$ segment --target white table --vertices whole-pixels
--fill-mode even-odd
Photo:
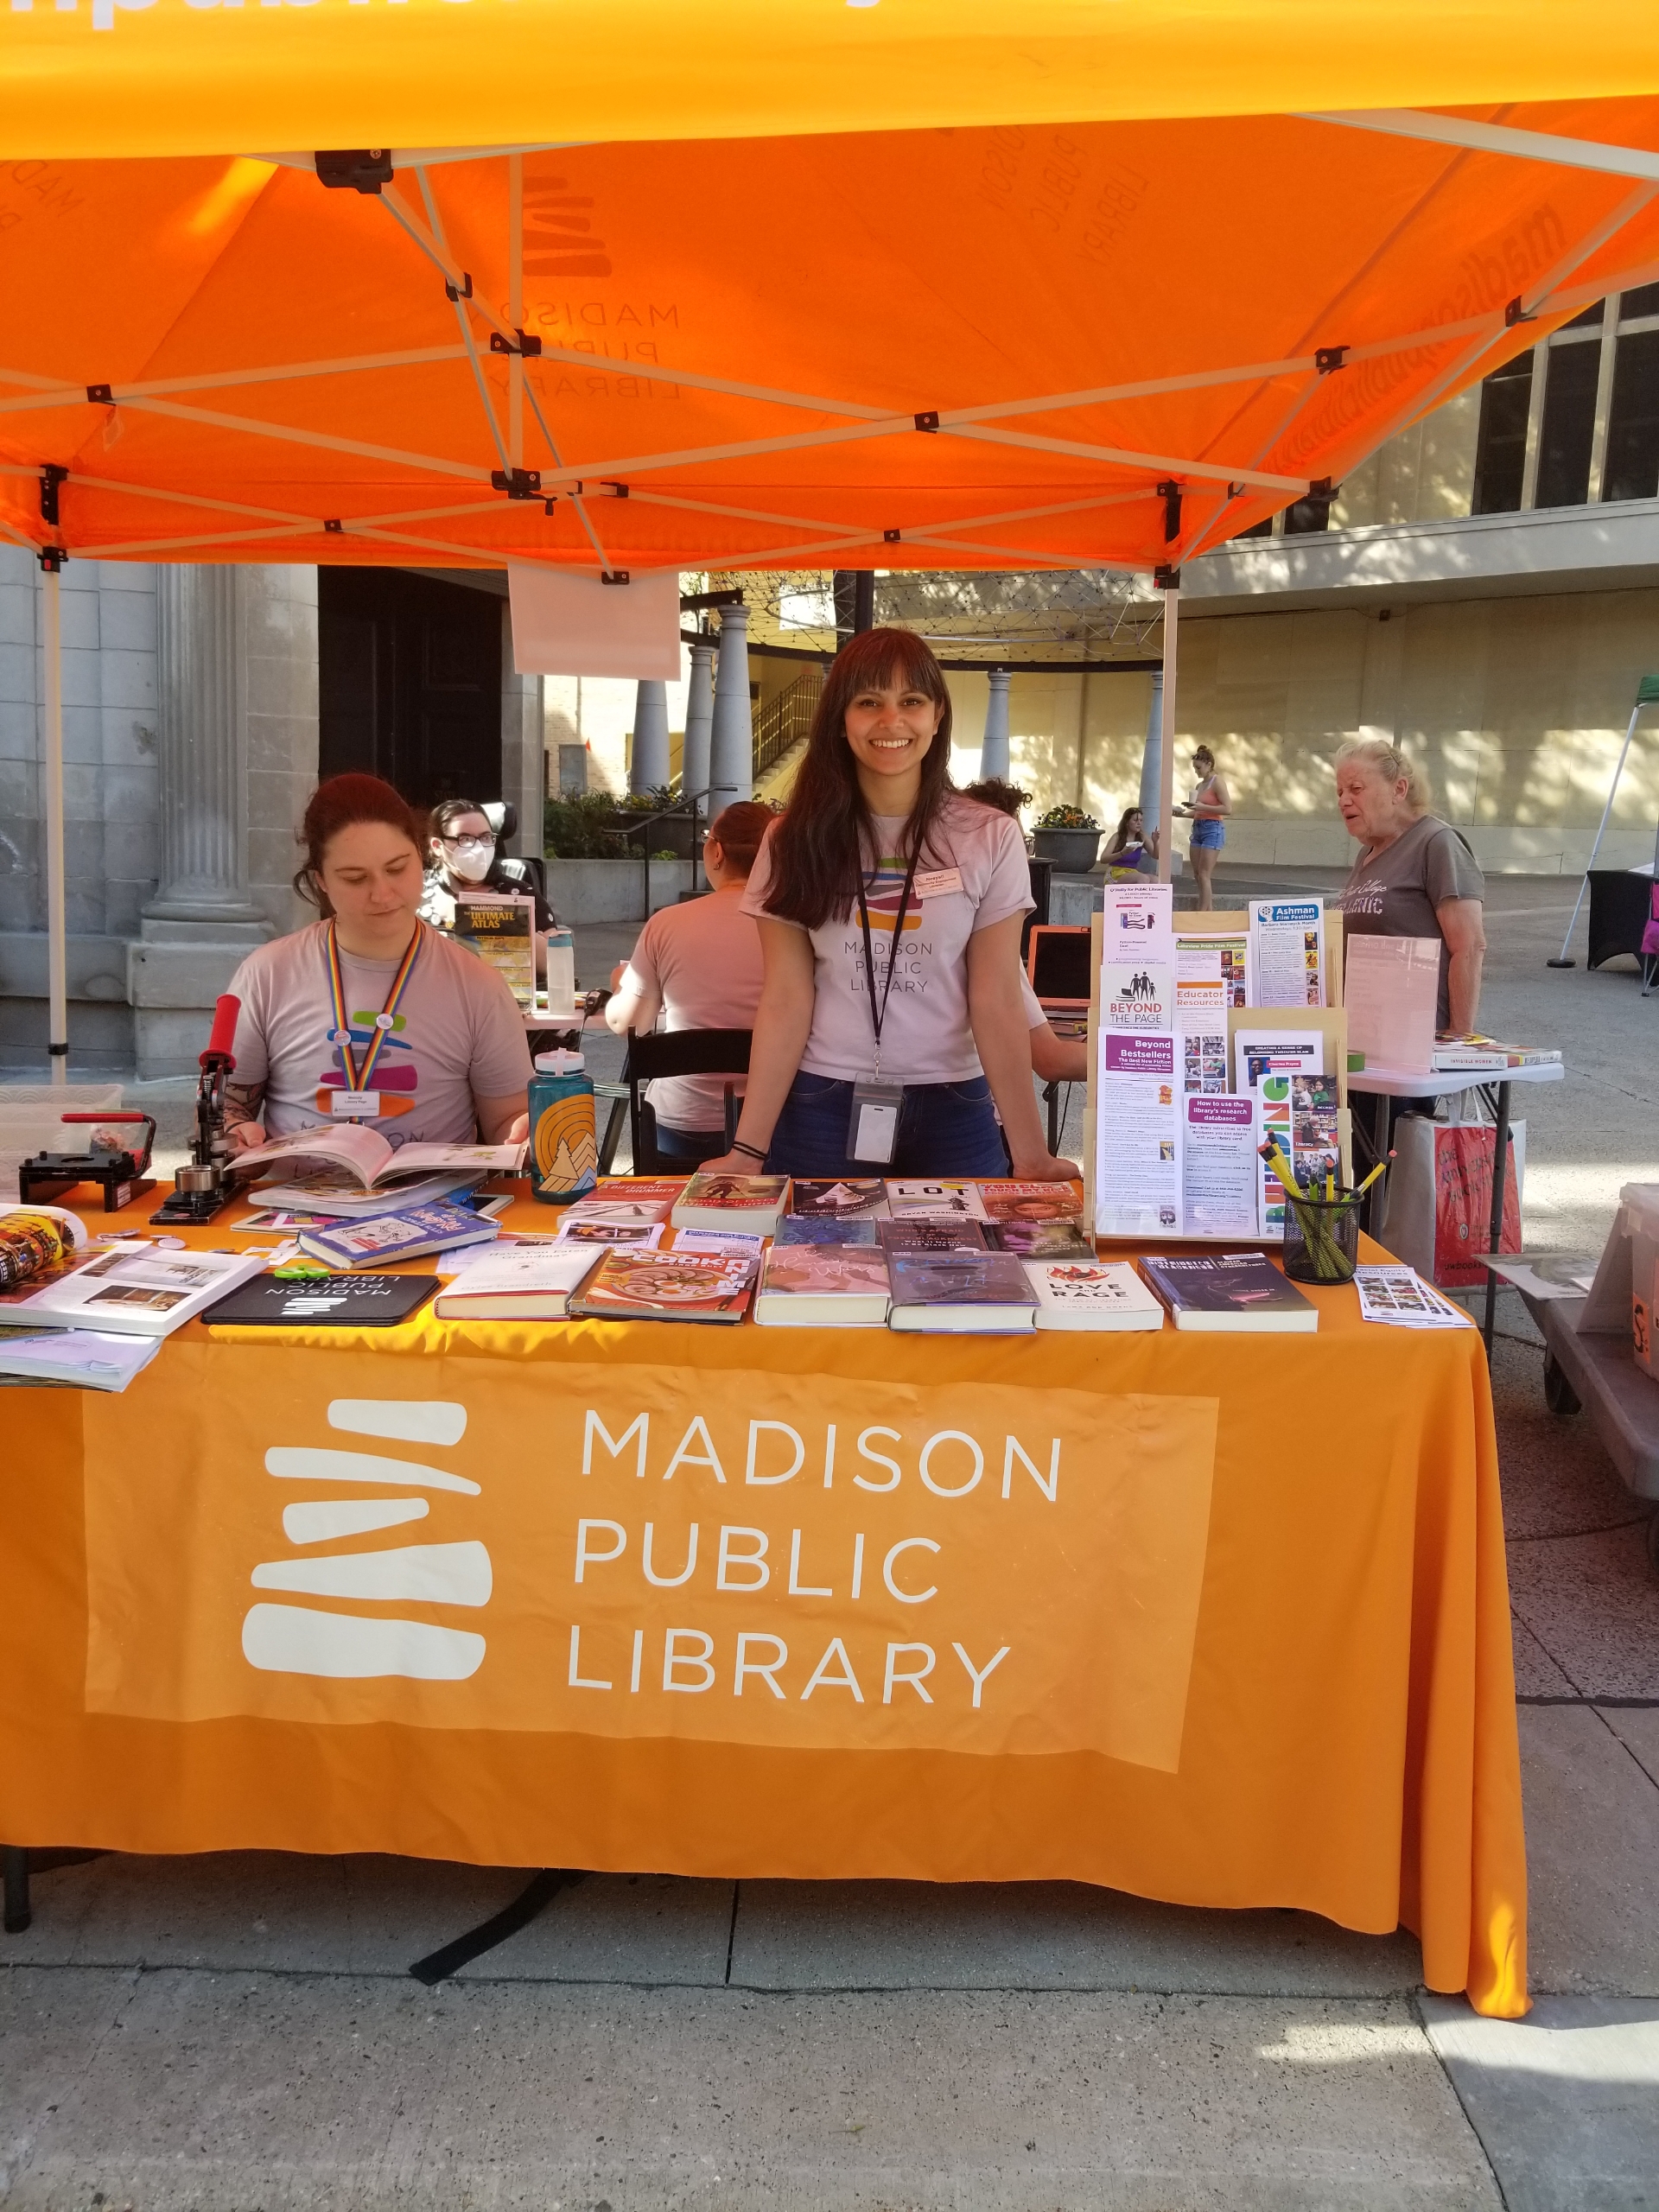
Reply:
[[[1425,1098],[1464,1095],[1471,1090],[1491,1088],[1495,1092],[1495,1144],[1489,1251],[1500,1250],[1512,1084],[1559,1082],[1566,1071],[1560,1061],[1511,1068],[1427,1072],[1372,1066],[1348,1074],[1347,1089],[1391,1100],[1402,1097]],[[1483,1333],[1490,1358],[1495,1324],[1497,1278],[1488,1271]],[[1377,1130],[1376,1156],[1386,1159],[1389,1151],[1393,1106],[1385,1104]],[[1372,1227],[1382,1190],[1380,1182],[1369,1206],[1368,1227]]]

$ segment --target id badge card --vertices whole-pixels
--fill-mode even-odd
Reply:
[[[337,1089],[329,1093],[331,1113],[335,1118],[365,1120],[378,1117],[380,1112],[380,1097],[378,1092],[371,1090],[357,1091]]]
[[[855,1081],[846,1156],[861,1164],[890,1165],[895,1156],[899,1116],[904,1096],[903,1085],[875,1077],[868,1077]]]

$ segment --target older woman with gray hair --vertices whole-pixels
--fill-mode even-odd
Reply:
[[[1346,933],[1440,938],[1440,945],[1437,1029],[1458,1034],[1474,1030],[1478,1016],[1485,942],[1483,919],[1484,876],[1467,842],[1454,828],[1432,813],[1425,779],[1397,747],[1381,740],[1360,740],[1342,745],[1335,761],[1338,805],[1346,826],[1361,848],[1347,884],[1337,897]]]

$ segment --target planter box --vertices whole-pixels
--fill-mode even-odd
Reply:
[[[1087,874],[1095,865],[1103,832],[1096,830],[1039,828],[1033,832],[1033,849],[1036,857],[1051,861],[1058,872],[1075,874]]]
[[[605,922],[643,922],[646,918],[645,865],[641,860],[571,860],[549,857],[546,862],[548,898],[561,922],[575,925]],[[653,860],[650,863],[650,912],[675,903],[691,888],[691,866],[689,861]]]

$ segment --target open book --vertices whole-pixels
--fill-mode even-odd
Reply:
[[[448,1172],[483,1175],[517,1173],[523,1168],[527,1149],[524,1141],[496,1145],[412,1142],[395,1148],[376,1132],[355,1123],[325,1124],[294,1132],[236,1156],[237,1169],[313,1160],[325,1161],[349,1172],[365,1192],[375,1190],[412,1178]]]

